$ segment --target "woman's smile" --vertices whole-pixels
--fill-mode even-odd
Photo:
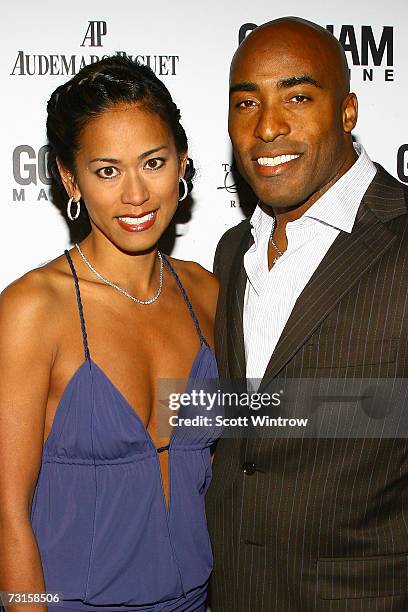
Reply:
[[[116,219],[120,227],[124,230],[128,232],[142,232],[147,230],[151,228],[154,224],[156,220],[157,214],[157,210],[140,216],[125,216],[117,217]]]

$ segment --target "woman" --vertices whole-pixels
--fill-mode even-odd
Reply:
[[[63,597],[57,609],[171,611],[203,610],[212,559],[204,512],[204,498],[211,472],[210,448],[216,432],[207,431],[169,437],[158,427],[158,380],[216,377],[216,366],[211,346],[217,287],[215,278],[197,264],[165,257],[158,249],[158,242],[187,191],[192,165],[188,163],[186,137],[170,94],[149,68],[120,57],[112,57],[87,67],[53,93],[48,104],[47,130],[55,179],[63,183],[68,197],[67,214],[73,221],[85,205],[92,228],[86,240],[52,262],[23,276],[2,293],[0,312],[0,422],[2,443],[0,453],[0,590],[35,593],[58,592]]]

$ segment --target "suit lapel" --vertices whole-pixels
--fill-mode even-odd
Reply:
[[[361,204],[352,233],[341,233],[336,239],[299,297],[286,324],[266,369],[259,391],[265,388],[267,381],[276,376],[311,335],[328,314],[359,279],[382,255],[392,244],[396,237],[383,222],[406,212],[406,206],[401,194],[401,187],[398,187],[398,197],[395,199],[395,181],[381,169],[376,176]],[[390,198],[388,179],[392,180],[394,203],[384,208],[384,188],[381,192],[380,187],[388,187],[388,194]]]
[[[245,290],[247,278],[243,262],[243,258],[245,253],[253,242],[250,226],[248,226],[248,231],[241,240],[235,253],[231,269],[227,291],[227,310],[229,321],[227,328],[228,339],[228,356],[229,374],[230,378],[245,378],[246,373],[244,340],[243,327],[243,307]]]

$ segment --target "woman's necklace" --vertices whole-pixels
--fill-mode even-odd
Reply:
[[[111,281],[105,278],[98,272],[95,269],[87,259],[81,250],[78,244],[75,242],[75,246],[84,262],[95,275],[103,282],[116,290],[134,302],[143,305],[149,305],[156,301],[159,297],[162,291],[163,281],[163,258],[161,253],[158,249],[157,254],[160,260],[159,285],[158,291],[156,293],[153,297],[147,300],[142,300],[130,294],[122,288],[117,285]]]

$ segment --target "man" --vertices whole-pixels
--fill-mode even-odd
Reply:
[[[357,119],[357,97],[349,91],[349,75],[344,52],[334,37],[321,27],[301,19],[287,18],[267,23],[253,31],[240,46],[233,58],[230,75],[229,131],[238,168],[260,200],[254,215],[223,235],[216,253],[215,270],[221,282],[216,331],[218,364],[222,378],[261,378],[259,392],[275,379],[360,378],[402,378],[407,376],[407,296],[408,274],[407,190],[369,157],[361,146],[353,146],[351,134]],[[270,438],[260,432],[259,437],[219,440],[213,467],[213,480],[207,499],[208,519],[214,548],[215,566],[212,584],[212,612],[408,611],[408,442],[404,439],[343,436]]]

